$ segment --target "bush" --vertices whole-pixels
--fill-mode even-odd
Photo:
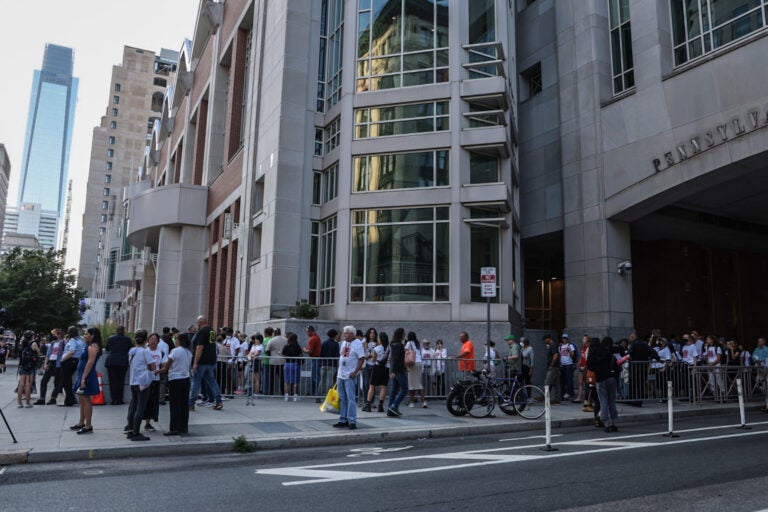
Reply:
[[[318,317],[319,313],[318,309],[315,305],[311,304],[306,300],[302,300],[297,302],[296,300],[295,307],[289,310],[289,316],[294,318],[303,319],[313,319]]]

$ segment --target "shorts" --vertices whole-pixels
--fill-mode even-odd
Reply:
[[[283,375],[285,384],[298,384],[299,382],[301,370],[299,363],[295,363],[287,362],[284,366]]]
[[[33,367],[34,368],[26,369],[19,369],[19,375],[29,375],[33,376],[36,375],[37,369]]]
[[[386,386],[389,381],[389,369],[383,366],[376,364],[373,368],[371,376],[370,385],[375,386]]]

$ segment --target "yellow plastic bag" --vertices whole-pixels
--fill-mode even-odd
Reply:
[[[340,402],[336,385],[335,383],[334,386],[328,390],[325,399],[320,407],[321,412],[339,413],[340,407]]]

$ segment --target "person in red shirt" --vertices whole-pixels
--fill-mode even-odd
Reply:
[[[310,358],[320,358],[322,342],[315,330],[314,326],[310,325],[306,327],[306,332],[309,337],[308,344],[302,349]],[[321,361],[316,359],[311,362],[311,367],[312,395],[316,395],[320,385],[321,373]]]
[[[458,363],[458,369],[465,372],[475,370],[475,359],[474,346],[472,341],[470,341],[467,332],[463,331],[459,335],[459,339],[462,345],[460,352],[456,357],[460,359]]]

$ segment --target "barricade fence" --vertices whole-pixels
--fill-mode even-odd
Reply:
[[[722,402],[737,399],[736,378],[742,378],[745,401],[765,393],[765,367],[747,366],[694,366],[679,362],[658,363],[648,362],[625,362],[617,376],[618,400],[627,402],[638,401],[663,401],[667,399],[667,382],[672,381],[673,399],[698,403],[709,400]],[[283,397],[287,394],[290,400],[305,398],[324,398],[327,392],[336,382],[339,358],[303,357],[299,358],[279,357],[248,359],[220,355],[216,367],[216,378],[223,396],[230,398],[241,397]],[[445,399],[453,383],[459,380],[473,380],[472,370],[487,368],[487,361],[483,359],[470,360],[450,357],[426,359],[406,371],[413,374],[408,383],[417,383],[413,390],[417,397],[421,397],[421,390],[428,401]],[[366,400],[375,364],[365,364],[357,378],[358,399],[361,403]],[[499,376],[510,376],[510,367],[500,360],[490,365],[490,371]],[[564,396],[566,379],[570,374],[562,370],[557,396]],[[578,380],[586,378],[584,372],[575,372],[573,389],[578,389]],[[377,401],[381,388],[376,386],[373,397]],[[530,374],[523,374],[523,380],[530,382]],[[586,382],[582,398],[588,395]],[[387,395],[389,383],[387,378]]]

